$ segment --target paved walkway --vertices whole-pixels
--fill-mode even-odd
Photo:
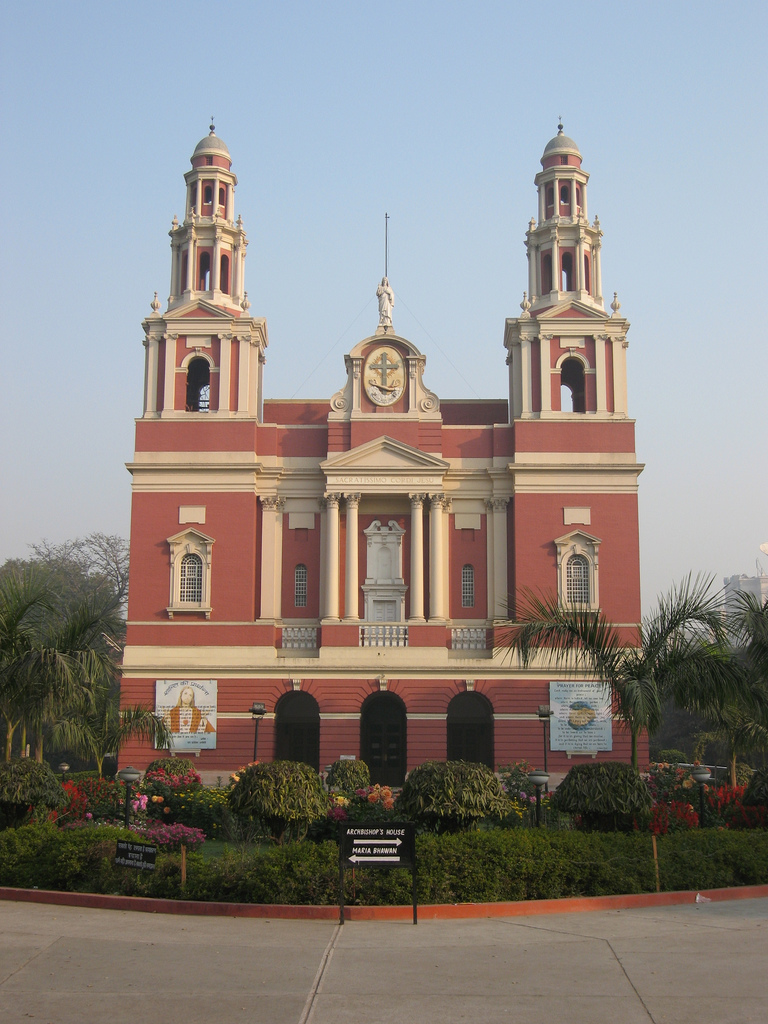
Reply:
[[[173,916],[9,902],[0,903],[0,1020],[5,1024],[232,1024],[455,1024],[459,1022],[547,1024],[765,1024],[768,1020],[768,898],[669,907],[462,921],[348,922],[342,927],[331,922]]]

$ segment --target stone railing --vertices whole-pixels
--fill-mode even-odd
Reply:
[[[486,631],[485,627],[457,627],[451,629],[451,645],[453,650],[485,650],[487,646]]]
[[[408,627],[404,625],[377,624],[360,626],[360,647],[408,647]]]
[[[282,629],[282,649],[315,649],[317,646],[317,627],[284,626]]]

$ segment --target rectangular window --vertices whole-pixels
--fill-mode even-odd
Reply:
[[[462,569],[462,608],[473,608],[475,604],[475,592],[474,569],[472,565],[465,565]]]
[[[294,606],[297,608],[307,607],[307,597],[308,589],[307,584],[308,578],[307,567],[302,564],[296,566],[295,573]]]

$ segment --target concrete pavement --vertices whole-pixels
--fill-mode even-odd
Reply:
[[[763,972],[768,961],[768,898],[638,909],[477,920],[402,922],[352,921],[340,927],[332,922],[178,916],[9,902],[0,902],[0,1019],[5,1024],[144,1024],[209,1024],[390,1024],[456,1024],[460,1022],[547,1024],[739,1024],[768,1022],[768,986]]]

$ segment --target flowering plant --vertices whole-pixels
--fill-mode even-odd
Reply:
[[[146,824],[134,826],[132,830],[143,837],[163,851],[175,851],[180,849],[181,845],[185,845],[191,851],[198,849],[205,841],[205,834],[201,829],[193,828],[177,823],[168,825],[158,822],[147,822]]]
[[[699,817],[690,803],[673,800],[668,803],[657,803],[653,805],[649,825],[650,831],[656,835],[663,835],[673,832],[685,831],[697,827],[699,823]]]

